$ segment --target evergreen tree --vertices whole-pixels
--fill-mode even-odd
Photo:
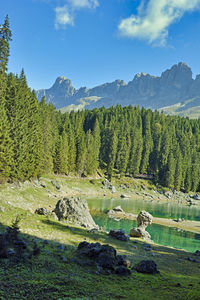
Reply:
[[[0,74],[4,73],[7,71],[7,67],[9,55],[9,49],[10,51],[9,43],[12,39],[11,40],[12,34],[9,25],[9,21],[8,14],[6,17],[3,25],[0,25]]]

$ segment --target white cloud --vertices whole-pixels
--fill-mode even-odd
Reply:
[[[99,4],[98,0],[68,0],[68,2],[74,9],[78,9],[85,8],[93,9],[99,6]]]
[[[65,28],[67,24],[68,25],[73,25],[74,23],[74,19],[72,15],[70,13],[67,6],[66,5],[62,7],[56,7],[55,10],[56,13],[55,26],[56,29],[63,28]]]
[[[89,9],[94,9],[99,6],[99,4],[98,0],[65,0],[66,5],[65,5],[61,7],[56,7],[55,10],[56,14],[55,23],[55,28],[57,29],[66,27],[66,25],[70,25],[73,26],[74,24],[75,12],[78,10],[86,8]]]
[[[146,2],[142,0],[140,5],[138,8],[138,15],[132,15],[128,18],[122,20],[119,25],[118,28],[121,34],[122,35],[127,37],[134,38],[142,39],[147,41],[151,44],[153,43],[162,46],[166,45],[166,39],[168,35],[168,29],[171,24],[178,20],[183,16],[185,12],[189,12],[200,9],[200,0],[150,0]]]

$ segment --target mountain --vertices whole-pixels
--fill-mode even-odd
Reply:
[[[57,108],[64,112],[65,111],[82,109],[86,108],[90,109],[103,106],[108,107],[118,104],[124,105],[135,105],[144,106],[145,108],[158,109],[170,114],[189,115],[193,117],[198,117],[200,114],[200,75],[197,75],[194,80],[192,76],[192,69],[185,63],[181,62],[174,65],[169,69],[165,71],[159,76],[154,76],[144,73],[139,73],[134,76],[133,80],[126,84],[123,80],[116,80],[111,83],[106,83],[90,89],[86,87],[81,87],[79,90],[74,88],[71,81],[65,77],[58,77],[51,88],[37,91],[36,93],[39,100],[44,96],[46,96],[47,102],[51,101]]]

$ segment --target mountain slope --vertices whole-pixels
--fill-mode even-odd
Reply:
[[[197,75],[195,79],[192,78],[192,70],[185,63],[181,62],[179,64],[175,64],[169,69],[163,72],[160,77],[153,76],[149,74],[141,73],[136,74],[132,80],[126,84],[123,80],[116,80],[111,83],[106,83],[90,89],[83,87],[76,89],[72,86],[72,82],[68,79],[64,77],[58,77],[53,86],[49,89],[36,91],[39,101],[45,95],[48,102],[51,101],[55,106],[63,111],[75,110],[87,108],[90,109],[103,106],[108,107],[118,104],[124,105],[135,105],[144,106],[145,108],[158,109],[166,108],[165,111],[171,113],[182,114],[184,110],[186,115],[190,114],[190,110],[195,110],[194,107],[199,106],[200,88],[200,75]],[[178,103],[182,103],[180,107],[176,108]]]

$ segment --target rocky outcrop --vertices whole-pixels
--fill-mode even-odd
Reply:
[[[68,222],[69,223],[87,228],[100,228],[95,223],[89,211],[88,205],[86,201],[80,198],[76,198],[72,197],[73,198],[64,198],[58,201],[54,210],[53,210],[58,218],[58,220],[64,220]]]
[[[130,275],[131,273],[130,269],[129,268],[131,265],[130,261],[129,261],[125,255],[117,255],[116,249],[109,245],[102,245],[99,243],[89,243],[85,241],[79,244],[77,249],[78,255],[82,257],[82,260],[86,257],[90,259],[86,264],[91,266],[91,262],[95,262],[93,263],[96,264],[98,269],[98,273],[102,273],[104,274],[104,270],[109,270],[109,272],[105,274],[110,274],[111,272],[115,273],[119,275]]]
[[[152,215],[145,211],[142,211],[138,214],[137,219],[137,223],[138,227],[132,228],[130,231],[130,236],[133,237],[140,237],[146,239],[151,239],[151,238],[150,234],[146,231],[146,227],[152,224],[153,217],[152,216]]]

